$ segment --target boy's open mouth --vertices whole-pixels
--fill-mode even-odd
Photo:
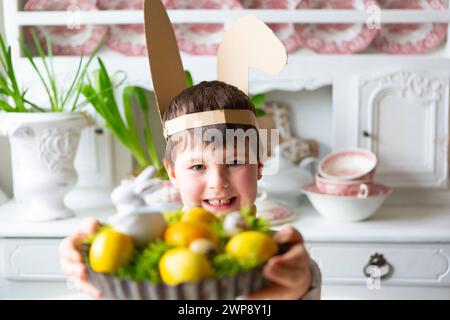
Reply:
[[[238,197],[234,196],[230,198],[212,199],[207,199],[203,200],[203,203],[207,206],[213,208],[214,210],[221,211],[226,210],[233,207]]]

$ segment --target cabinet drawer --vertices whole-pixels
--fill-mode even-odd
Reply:
[[[372,255],[376,253],[382,254],[391,267],[392,273],[385,279],[381,279],[381,283],[388,285],[435,286],[443,286],[450,287],[449,262],[450,258],[450,244],[428,244],[424,245],[414,244],[387,244],[327,243],[309,243],[307,246],[311,256],[319,265],[322,273],[324,284],[368,284],[368,277],[364,274],[364,270]],[[387,272],[389,267],[387,265],[379,269],[381,275]]]
[[[1,255],[0,260],[3,277],[9,280],[57,280],[64,281],[65,277],[62,272],[59,262],[58,249],[59,244],[62,239],[1,239]]]

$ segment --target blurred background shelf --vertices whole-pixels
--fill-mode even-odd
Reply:
[[[229,23],[246,14],[252,14],[257,16],[266,23],[364,23],[374,14],[357,10],[331,9],[312,9],[298,10],[276,9],[246,9],[226,10],[204,9],[169,9],[167,12],[172,23]],[[425,23],[429,22],[446,23],[450,21],[450,10],[435,11],[386,9],[380,9],[380,23]],[[143,23],[144,18],[143,12],[138,10],[101,10],[93,12],[83,12],[79,21],[81,25],[90,24],[120,24]],[[65,25],[74,13],[68,11],[40,11],[30,12],[18,11],[10,18],[16,20],[16,25]]]

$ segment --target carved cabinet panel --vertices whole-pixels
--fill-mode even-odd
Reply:
[[[425,72],[418,72],[400,71],[377,78],[369,79],[363,79],[360,83],[359,135],[358,142],[359,147],[370,149],[378,156],[379,160],[377,175],[378,180],[392,186],[403,187],[447,187],[448,171],[449,102],[449,79]]]

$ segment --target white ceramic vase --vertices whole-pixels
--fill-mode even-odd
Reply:
[[[74,161],[78,147],[81,131],[85,127],[91,123],[85,115],[78,113],[49,113],[6,113],[0,114],[0,134],[10,137],[14,199],[16,203],[24,206],[20,218],[31,221],[47,221],[68,218],[74,216],[74,212],[64,204],[65,195],[76,185],[78,176],[74,166]]]

